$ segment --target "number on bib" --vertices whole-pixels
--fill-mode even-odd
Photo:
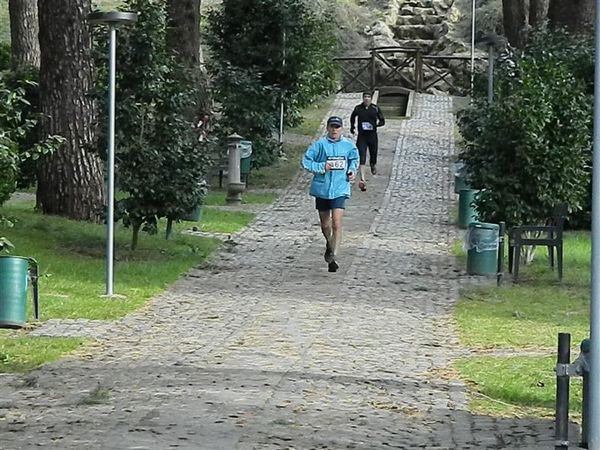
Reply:
[[[374,129],[372,124],[369,122],[362,122],[362,129],[366,131],[369,131]]]
[[[332,170],[345,170],[347,166],[346,163],[346,158],[342,156],[340,157],[328,157],[327,162],[330,163]]]

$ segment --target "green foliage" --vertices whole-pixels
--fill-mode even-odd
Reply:
[[[0,253],[4,252],[8,252],[10,250],[14,248],[14,245],[4,237],[0,237]]]
[[[493,34],[496,35],[503,35],[503,23],[502,0],[476,0],[476,40],[485,35]],[[460,14],[456,27],[459,36],[465,42],[470,42],[471,37],[472,15],[471,11],[472,5],[472,0],[456,0],[455,5]]]
[[[591,137],[591,114],[590,77],[591,53],[586,50],[575,50],[582,41],[561,33],[539,33],[522,54],[505,55],[496,66],[494,102],[488,106],[483,95],[475,98],[473,104],[459,115],[459,124],[465,143],[461,157],[467,162],[472,185],[483,190],[476,201],[484,220],[493,222],[506,221],[508,225],[542,223],[547,219],[556,203],[566,201],[573,211],[581,210],[585,202],[590,181]]]
[[[334,69],[332,58],[335,42],[333,15],[322,9],[314,2],[302,0],[225,0],[220,8],[212,9],[208,16],[208,31],[207,42],[211,51],[212,60],[210,69],[213,75],[218,98],[221,104],[223,116],[221,122],[223,135],[234,131],[255,142],[253,160],[258,166],[271,163],[275,155],[275,147],[272,137],[278,126],[280,102],[283,98],[285,106],[285,123],[293,126],[301,121],[300,110],[321,94],[333,89]]]
[[[120,190],[129,194],[118,203],[119,215],[126,225],[132,225],[134,230],[133,243],[137,242],[137,232],[140,228],[151,233],[156,232],[158,220],[163,217],[176,220],[184,216],[200,204],[205,193],[204,175],[209,163],[210,144],[199,142],[189,113],[198,97],[198,92],[193,79],[169,54],[165,40],[167,14],[164,0],[129,0],[124,2],[124,9],[137,11],[139,19],[135,27],[121,29],[118,58],[117,91],[119,95],[117,106],[117,180]],[[106,80],[106,36],[98,36],[98,64],[101,68],[100,81]]]
[[[4,42],[0,42],[0,71],[4,71],[9,69],[10,67],[11,55],[11,49],[10,44]]]
[[[26,161],[35,161],[42,155],[52,152],[64,139],[54,136],[37,143],[33,136],[37,122],[36,112],[27,98],[28,91],[37,91],[37,84],[28,77],[10,72],[2,72],[0,76],[0,206],[4,203],[16,189],[21,167]]]

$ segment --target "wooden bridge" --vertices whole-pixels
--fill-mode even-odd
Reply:
[[[434,87],[454,95],[466,95],[470,89],[471,69],[470,65],[471,57],[462,55],[438,55],[428,54],[417,48],[389,47],[377,47],[369,50],[369,54],[362,56],[351,56],[334,58],[340,67],[342,74],[342,86],[338,92],[354,92],[362,90],[374,90],[380,86],[397,86],[418,92],[427,92]],[[475,63],[480,64],[485,58],[477,57]]]

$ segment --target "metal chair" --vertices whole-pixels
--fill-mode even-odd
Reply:
[[[561,203],[555,206],[552,217],[547,224],[542,226],[527,225],[514,227],[508,230],[509,244],[509,272],[513,274],[513,282],[518,283],[519,267],[522,246],[546,246],[548,250],[548,254],[551,267],[554,271],[555,261],[554,253],[556,249],[556,257],[559,281],[562,281],[563,273],[563,228],[568,212],[568,207],[567,203]],[[544,234],[538,238],[527,237],[525,234],[529,232],[540,232]]]

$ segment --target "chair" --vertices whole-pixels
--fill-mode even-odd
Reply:
[[[519,267],[522,246],[547,246],[550,265],[553,271],[555,264],[554,251],[556,248],[556,256],[559,281],[562,281],[563,273],[563,230],[564,224],[568,211],[568,207],[567,203],[560,203],[554,207],[552,218],[548,221],[547,225],[539,226],[529,226],[527,225],[514,227],[508,230],[509,244],[509,272],[513,274],[513,282],[518,283]],[[537,238],[531,238],[524,235],[528,232],[541,232],[544,234]]]

